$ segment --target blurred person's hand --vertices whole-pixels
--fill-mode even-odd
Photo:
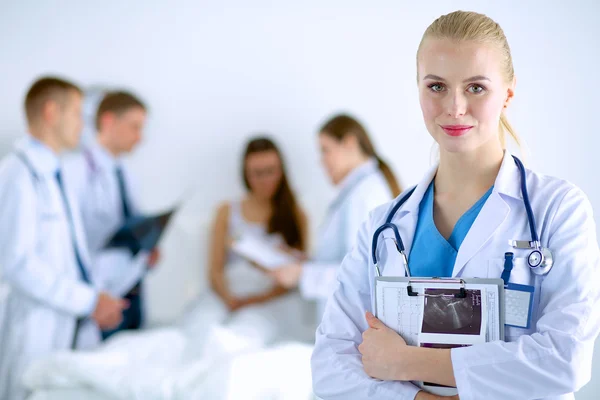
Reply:
[[[122,310],[129,308],[129,301],[122,299],[113,297],[105,292],[101,292],[98,297],[98,300],[94,311],[91,316],[96,322],[101,330],[109,330],[118,326],[122,320]]]
[[[235,298],[230,298],[232,299],[228,299],[225,303],[230,312],[233,312],[240,308],[240,303],[239,299]]]
[[[263,272],[264,273],[269,274],[270,272],[270,270],[257,263],[253,261],[249,261],[250,265],[251,265],[255,268]]]
[[[270,290],[264,293],[255,295],[249,297],[241,298],[233,298],[227,301],[227,305],[230,311],[233,312],[245,307],[256,304],[260,304],[268,302],[280,296],[284,295],[289,292],[287,289],[279,285],[277,285]]]
[[[279,245],[279,249],[287,253],[296,258],[299,262],[303,262],[308,260],[308,257],[306,253],[295,248],[291,247],[284,243],[283,243]]]
[[[150,253],[148,259],[148,263],[147,261],[148,268],[153,269],[161,258],[161,254],[159,248],[154,248]]]
[[[302,275],[302,265],[298,263],[293,263],[274,270],[270,274],[280,286],[289,289],[298,286],[300,280]]]
[[[226,304],[231,313],[238,310],[250,304],[251,304],[255,303],[249,298],[243,298],[233,297],[228,300],[227,300]]]

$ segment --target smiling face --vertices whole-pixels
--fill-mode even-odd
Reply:
[[[441,150],[452,153],[471,152],[479,150],[487,146],[500,146],[499,126],[502,113],[514,95],[514,80],[507,79],[503,66],[503,52],[493,45],[475,41],[457,41],[448,39],[426,38],[422,44],[418,56],[418,82],[421,108],[426,126],[430,134],[439,145]]]

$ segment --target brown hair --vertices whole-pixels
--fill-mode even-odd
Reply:
[[[514,79],[514,68],[510,48],[506,37],[500,25],[486,15],[473,12],[460,11],[457,11],[444,15],[435,20],[427,29],[424,34],[418,49],[417,56],[417,64],[421,49],[426,38],[447,39],[455,41],[472,41],[489,44],[493,45],[500,50],[503,57],[502,66],[507,82],[512,82]],[[505,144],[505,132],[507,132],[520,147],[520,140],[517,134],[510,124],[504,112],[502,112],[500,119],[500,139],[504,148]]]
[[[100,124],[102,116],[107,112],[111,112],[117,115],[119,115],[133,108],[140,108],[146,111],[147,109],[145,105],[142,101],[132,94],[124,91],[113,91],[115,92],[110,92],[105,95],[99,105],[97,110],[95,122],[97,130],[100,130]]]
[[[366,130],[358,120],[348,115],[340,114],[332,118],[321,127],[320,133],[325,134],[340,141],[348,135],[353,135],[358,141],[360,148],[364,154],[377,160],[379,169],[383,174],[394,197],[398,196],[402,191],[394,174],[389,166],[378,155],[374,147]]]
[[[296,200],[288,182],[281,153],[275,144],[271,139],[264,137],[258,137],[250,140],[247,145],[244,154],[242,172],[244,183],[247,189],[251,190],[247,176],[246,163],[248,157],[252,154],[270,151],[274,151],[280,159],[282,171],[282,177],[278,187],[272,199],[272,213],[269,219],[267,227],[268,233],[280,233],[283,237],[288,246],[298,249],[303,250],[305,247],[304,239],[302,235],[301,224]]]
[[[26,94],[24,106],[27,120],[30,124],[39,117],[45,105],[48,101],[54,101],[63,107],[67,98],[67,94],[72,90],[82,95],[82,90],[75,84],[66,80],[56,77],[42,77],[34,82]]]

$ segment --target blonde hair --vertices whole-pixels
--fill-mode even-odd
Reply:
[[[426,38],[447,39],[455,41],[473,41],[492,45],[496,47],[501,51],[502,57],[502,67],[507,81],[511,83],[514,79],[514,68],[510,48],[506,37],[500,25],[486,15],[473,12],[460,11],[456,11],[437,18],[426,30],[420,43],[417,53],[417,64],[418,62],[418,57]],[[499,130],[502,147],[506,147],[505,132],[509,134],[519,147],[521,146],[521,141],[503,111],[500,118]]]

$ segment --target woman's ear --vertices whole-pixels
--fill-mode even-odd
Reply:
[[[505,110],[513,99],[515,93],[516,79],[516,75],[513,79],[512,83],[509,86],[507,90],[507,96],[504,105]]]
[[[357,149],[360,150],[360,145],[357,137],[353,134],[347,134],[342,138],[341,142],[344,147],[348,150],[349,150],[353,151]]]

